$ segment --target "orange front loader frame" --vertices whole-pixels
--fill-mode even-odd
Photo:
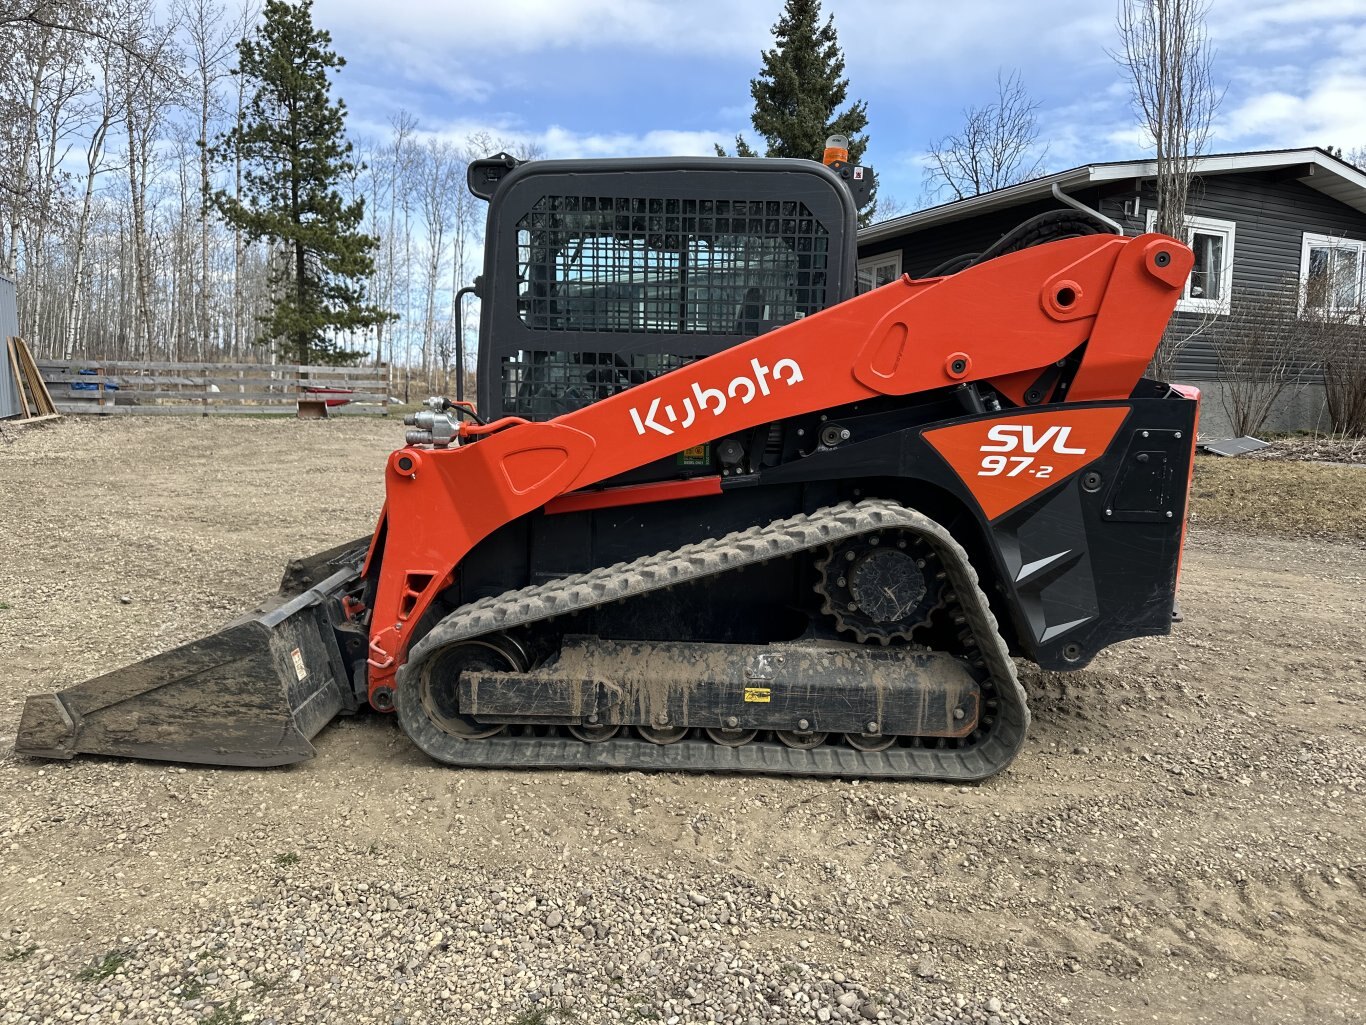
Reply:
[[[394,681],[423,615],[473,547],[496,529],[565,495],[697,445],[764,424],[880,396],[902,395],[982,380],[1019,405],[1043,372],[1085,344],[1084,356],[1065,397],[1069,402],[1127,398],[1144,373],[1194,262],[1189,248],[1166,236],[1149,234],[1138,237],[1087,236],[1034,247],[943,278],[897,281],[548,422],[531,423],[510,417],[485,427],[464,427],[459,448],[406,447],[391,454],[386,467],[386,501],[365,572],[378,577],[369,630],[369,700],[376,708],[392,709]]]

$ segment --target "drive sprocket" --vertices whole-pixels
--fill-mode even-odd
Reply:
[[[823,600],[822,611],[833,617],[838,630],[851,634],[861,643],[873,641],[886,645],[894,640],[910,640],[915,631],[929,624],[932,613],[944,604],[944,574],[935,552],[921,537],[906,531],[885,531],[854,537],[831,545],[817,563],[818,579],[814,588]]]

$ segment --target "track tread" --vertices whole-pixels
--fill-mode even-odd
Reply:
[[[944,527],[915,510],[881,498],[855,503],[848,502],[671,550],[472,602],[447,616],[416,644],[398,675],[397,705],[401,725],[418,746],[437,761],[463,766],[565,768],[619,768],[676,771],[728,771],[830,776],[885,777],[970,781],[986,778],[1006,767],[1021,748],[1029,720],[1026,698],[968,556]],[[987,666],[997,694],[996,721],[988,736],[975,746],[956,749],[896,748],[876,753],[829,745],[803,752],[774,743],[754,743],[737,749],[690,739],[667,747],[624,738],[596,745],[562,737],[507,735],[476,741],[460,741],[436,729],[422,713],[419,702],[405,698],[416,691],[416,670],[426,658],[448,645],[813,549],[857,535],[892,528],[907,528],[924,536],[936,549]]]

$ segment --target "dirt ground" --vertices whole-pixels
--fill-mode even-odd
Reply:
[[[1024,671],[1035,727],[1012,769],[980,787],[752,778],[452,771],[426,763],[387,717],[363,716],[325,729],[316,760],[287,770],[218,770],[85,758],[64,764],[0,757],[0,1021],[211,1021],[537,1022],[542,989],[580,1022],[870,1019],[1007,1022],[1366,1022],[1366,821],[1361,800],[1366,783],[1366,469],[1202,459],[1181,592],[1185,620],[1171,637],[1121,644],[1072,676]],[[59,424],[0,433],[0,747],[7,749],[25,695],[61,687],[208,632],[275,586],[286,559],[367,533],[380,506],[382,457],[402,439],[398,422],[354,419],[316,423],[148,418]],[[710,978],[740,994],[722,1006],[706,1001]],[[864,996],[823,1006],[810,997],[853,990]],[[693,969],[699,946],[718,972]]]

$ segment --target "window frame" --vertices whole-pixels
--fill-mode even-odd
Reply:
[[[1178,311],[1220,315],[1230,315],[1233,284],[1233,268],[1236,238],[1236,222],[1232,221],[1195,215],[1187,215],[1184,220],[1187,236],[1183,241],[1192,246],[1194,232],[1223,236],[1225,243],[1224,259],[1220,275],[1221,299],[1208,299],[1189,295],[1191,281],[1189,275],[1183,286],[1182,293],[1175,307]],[[1157,211],[1150,208],[1147,212],[1147,230],[1151,232],[1155,230]]]
[[[1301,265],[1299,278],[1300,292],[1299,306],[1301,314],[1307,312],[1307,287],[1309,280],[1311,252],[1312,248],[1353,249],[1357,255],[1357,292],[1356,305],[1347,311],[1334,304],[1326,311],[1332,314],[1349,313],[1349,320],[1360,323],[1361,311],[1366,308],[1366,240],[1357,239],[1314,232],[1304,231],[1302,235]]]
[[[855,285],[856,294],[865,294],[859,291],[861,274],[866,269],[870,272],[872,281],[876,282],[876,269],[889,263],[894,264],[895,269],[892,276],[887,283],[894,281],[902,276],[902,270],[903,250],[898,249],[859,259],[856,264]],[[869,290],[880,287],[873,283]]]

